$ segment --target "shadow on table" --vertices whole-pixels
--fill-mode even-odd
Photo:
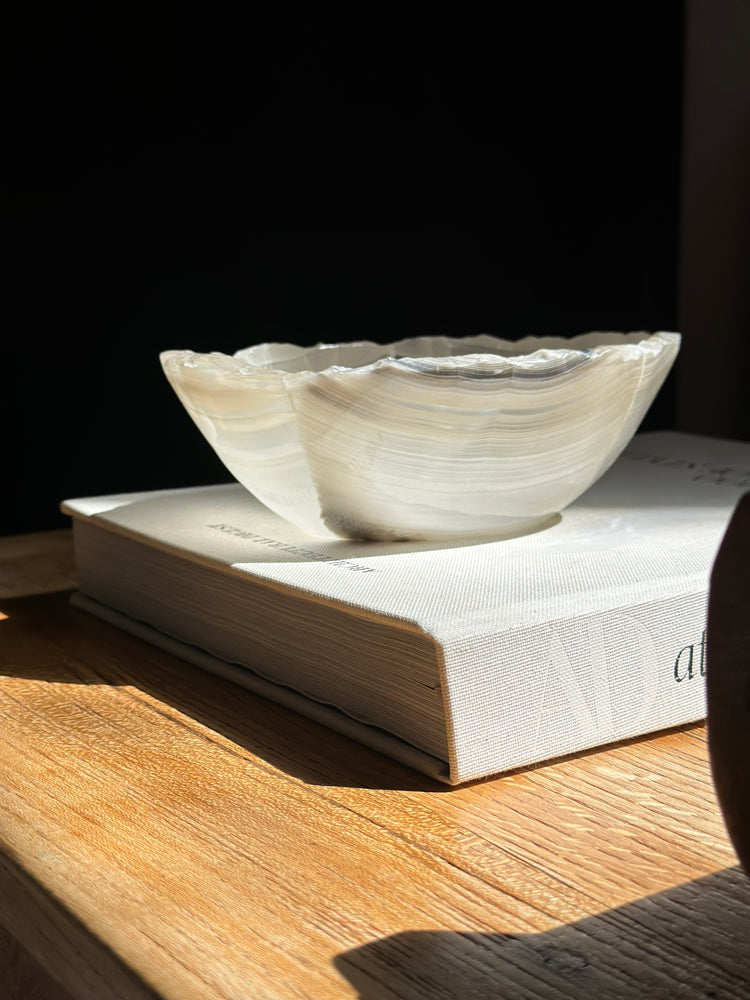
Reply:
[[[60,683],[96,684],[131,687],[227,739],[270,766],[312,785],[446,792],[452,787],[423,774],[322,724],[221,677],[179,659],[97,617],[70,607],[70,591],[7,600],[0,603],[0,612],[9,616],[0,622],[0,672]],[[626,741],[631,744],[649,737]],[[574,756],[597,752],[593,749]]]
[[[746,1000],[750,995],[750,882],[740,868],[732,868],[544,933],[524,935],[495,933],[420,931],[398,933],[344,953],[335,960],[336,969],[357,991],[361,1000],[524,1000],[565,997],[574,1000],[707,1000]]]

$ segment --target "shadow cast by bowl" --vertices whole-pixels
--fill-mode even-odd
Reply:
[[[539,1000],[543,998],[568,998],[578,1000],[746,1000],[750,995],[750,882],[740,868],[731,868],[541,934],[491,933],[440,931],[408,931],[375,941],[341,954],[334,963],[339,973],[357,990],[360,1000]]]

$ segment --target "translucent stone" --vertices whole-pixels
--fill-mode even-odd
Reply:
[[[572,338],[528,338],[510,343],[487,335],[471,338],[421,337],[384,345],[360,342],[299,347],[288,344],[261,344],[230,355],[173,350],[160,354],[163,370],[182,403],[231,474],[274,512],[312,535],[389,540],[424,540],[513,535],[542,528],[602,475],[631,439],[670,370],[680,346],[679,333],[591,333]]]

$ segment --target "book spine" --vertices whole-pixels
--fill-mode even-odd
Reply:
[[[706,714],[705,662],[707,585],[704,589],[627,608],[591,614],[468,639],[444,637],[441,641],[443,653],[443,690],[446,697],[452,781],[457,783],[703,719]]]

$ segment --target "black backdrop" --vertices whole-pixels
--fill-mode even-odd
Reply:
[[[364,338],[386,340],[421,333],[572,334],[591,329],[675,329],[682,65],[682,4],[655,1],[587,7],[585,17],[574,5],[533,3],[500,6],[500,26],[465,17],[409,25],[379,9],[359,10],[359,20],[321,20],[319,12],[241,22],[210,6],[13,3],[6,5],[2,42],[6,108],[4,232],[10,257],[0,386],[6,414],[1,534],[66,526],[57,504],[64,497],[225,481],[228,475],[193,426],[159,370],[158,351],[168,348],[227,351],[271,339],[302,343]],[[673,425],[669,382],[644,426]]]

